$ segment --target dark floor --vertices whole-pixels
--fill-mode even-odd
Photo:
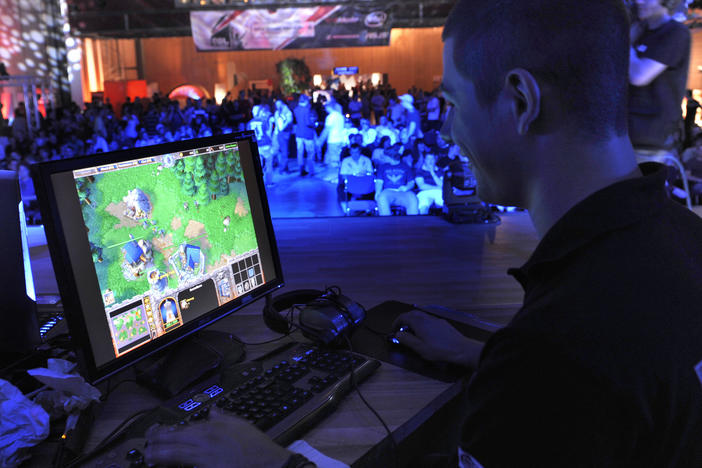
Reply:
[[[267,187],[267,192],[272,218],[324,217],[344,215],[337,201],[337,195],[336,191],[338,178],[338,168],[328,168],[318,165],[314,174],[301,177],[297,170],[288,174],[278,173],[274,174],[274,182],[272,186]],[[291,168],[296,169],[298,164],[291,162]]]

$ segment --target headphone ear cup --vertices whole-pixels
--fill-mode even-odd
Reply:
[[[340,343],[342,335],[349,335],[365,317],[365,309],[359,304],[345,296],[338,294],[332,294],[328,293],[320,296],[306,305],[299,313],[299,325],[305,336],[317,342],[327,345],[334,343]]]
[[[268,328],[278,333],[289,333],[291,329],[291,324],[282,313],[296,304],[307,304],[313,301],[322,295],[323,291],[311,289],[301,289],[281,294],[269,300],[267,300],[263,310],[263,319]]]

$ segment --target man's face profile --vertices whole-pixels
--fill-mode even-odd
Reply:
[[[462,154],[469,157],[473,165],[474,173],[478,182],[479,195],[485,201],[494,203],[494,198],[488,186],[490,182],[483,169],[485,162],[479,158],[484,152],[479,149],[484,147],[481,143],[489,146],[490,130],[491,125],[483,108],[482,112],[476,100],[474,84],[459,73],[454,60],[454,39],[450,37],[444,42],[443,59],[444,68],[443,75],[442,92],[448,103],[452,106],[441,130],[442,138],[458,146]],[[478,131],[479,123],[487,120],[484,131]]]

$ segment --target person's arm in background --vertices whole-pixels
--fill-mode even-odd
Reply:
[[[646,86],[656,79],[662,73],[666,70],[667,66],[664,64],[652,59],[643,57],[639,57],[634,47],[630,47],[630,56],[629,71],[630,83],[635,86]]]
[[[377,200],[379,196],[383,189],[384,182],[382,178],[376,178],[375,181],[375,197],[373,197]]]
[[[435,187],[426,183],[423,176],[416,176],[414,180],[419,190],[428,190],[433,188]]]

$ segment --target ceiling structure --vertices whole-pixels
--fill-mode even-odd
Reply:
[[[69,18],[73,32],[81,36],[94,37],[148,37],[187,36],[191,35],[189,11],[194,10],[233,10],[253,8],[264,8],[271,9],[295,7],[327,5],[358,5],[366,8],[374,6],[391,13],[393,27],[433,27],[442,26],[456,0],[397,0],[393,1],[371,0],[337,0],[333,1],[307,0],[67,0],[69,8]]]

